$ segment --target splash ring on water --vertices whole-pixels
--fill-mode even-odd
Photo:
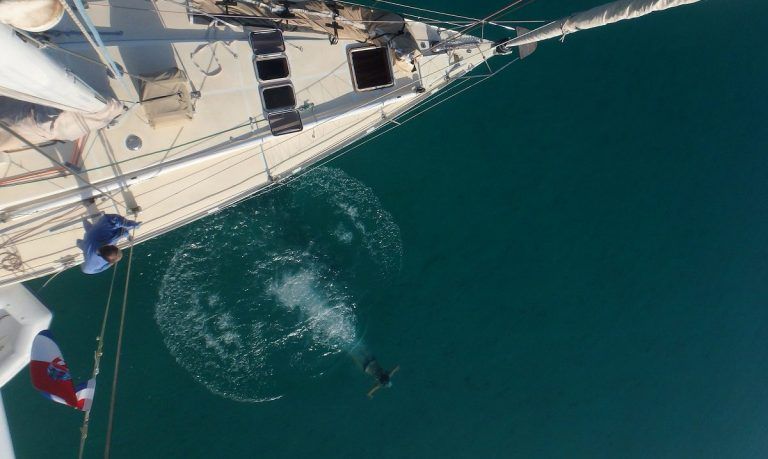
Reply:
[[[388,212],[384,210],[370,188],[337,169],[319,168],[285,188],[207,218],[192,228],[184,245],[175,251],[162,278],[155,317],[167,347],[176,360],[196,380],[215,393],[231,399],[251,402],[273,400],[304,385],[307,378],[321,374],[340,353],[359,344],[355,302],[349,293],[357,287],[371,289],[368,279],[390,276],[399,269],[402,252],[399,229]]]

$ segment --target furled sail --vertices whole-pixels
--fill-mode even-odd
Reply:
[[[190,0],[191,13],[199,12],[208,15],[209,19],[220,17],[230,22],[238,22],[244,25],[255,26],[277,27],[284,30],[316,32],[326,34],[332,39],[346,39],[372,43],[381,46],[390,46],[398,51],[398,56],[405,55],[416,49],[416,43],[407,31],[405,19],[401,16],[388,11],[351,4],[343,4],[331,1],[311,0],[277,1],[273,0],[251,1],[238,1],[235,5],[213,0]]]
[[[24,39],[17,34],[13,28],[0,22],[0,85],[0,95],[16,99],[60,109],[89,113],[95,113],[104,110],[106,103],[103,97],[76,77],[59,62],[53,59],[29,40]]]
[[[632,19],[655,12],[675,7],[698,2],[700,0],[618,0],[583,12],[577,13],[545,25],[526,34],[521,35],[511,40],[504,45],[505,48],[524,45],[556,37],[562,36],[579,31],[598,27],[628,19]]]

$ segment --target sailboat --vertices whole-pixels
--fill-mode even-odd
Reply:
[[[530,56],[542,41],[692,3],[699,0],[619,0],[533,27],[502,19],[525,2],[515,1],[482,19],[440,13],[432,20],[425,9],[398,5],[408,12],[396,13],[355,3],[329,0],[158,0],[150,3],[127,0],[0,0],[0,229],[0,314],[17,320],[0,320],[0,332],[20,351],[0,356],[0,384],[11,378],[29,359],[30,338],[49,324],[51,315],[19,283],[76,267],[84,259],[76,241],[83,236],[84,226],[105,214],[121,214],[143,222],[130,244],[139,244],[197,220],[247,198],[285,184],[314,167],[358,147]],[[33,321],[20,320],[29,311]]]

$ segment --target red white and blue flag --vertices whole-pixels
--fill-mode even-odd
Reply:
[[[43,330],[35,337],[32,347],[30,366],[31,377],[33,386],[45,397],[59,403],[65,404],[82,411],[90,410],[95,390],[95,379],[90,380],[76,387],[72,381],[70,373],[58,346],[53,340],[51,334],[48,330]]]

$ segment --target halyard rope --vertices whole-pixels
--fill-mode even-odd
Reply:
[[[70,17],[105,65],[107,65],[113,77],[119,80],[121,85],[126,92],[126,96],[132,92],[122,77],[122,72],[108,54],[95,27],[91,22],[86,13],[82,11],[83,7],[82,2],[75,1],[76,6],[83,16],[83,18],[91,30],[89,31],[81,22],[66,0],[58,0],[62,5]]]
[[[117,271],[117,264],[115,264],[110,285],[109,292],[101,327],[100,333],[97,339],[97,347],[94,353],[94,365],[92,373],[92,378],[96,378],[99,373],[100,367],[100,362],[103,351],[103,345],[105,334],[106,326],[110,310],[110,308]],[[88,434],[88,430],[90,415],[90,410],[85,412],[83,422],[81,429],[81,435],[78,458],[82,459],[86,440]]]
[[[132,262],[133,245],[135,229],[134,227],[131,236],[131,244],[129,248],[129,252],[126,276],[121,313],[115,357],[115,363],[112,382],[112,387],[107,428],[104,454],[104,458],[108,459],[110,454],[110,448],[113,426],[117,385],[120,359],[126,312]]]
[[[66,0],[59,0],[59,1],[72,20],[76,27],[80,30],[82,34],[86,39],[105,64],[106,66],[107,59],[102,53],[99,47],[88,32],[84,25],[81,22]]]

